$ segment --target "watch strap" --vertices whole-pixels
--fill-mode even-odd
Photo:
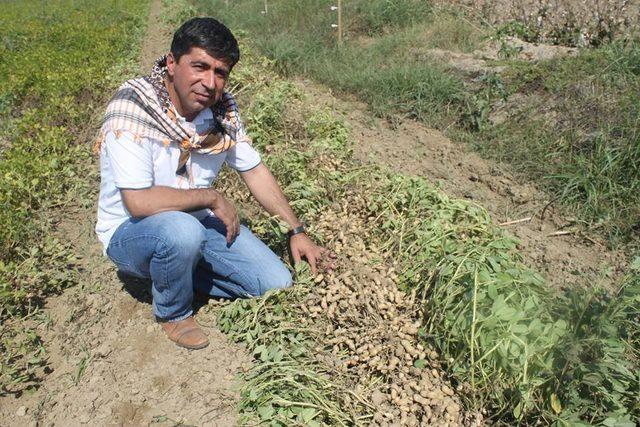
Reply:
[[[304,233],[306,232],[306,228],[305,225],[301,225],[297,227],[296,227],[291,230],[290,229],[287,233],[287,236],[290,238],[297,234]]]

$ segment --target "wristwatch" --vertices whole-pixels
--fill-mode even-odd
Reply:
[[[297,234],[304,233],[306,232],[306,228],[304,224],[294,228],[293,229],[288,231],[287,234],[288,238],[290,238]]]

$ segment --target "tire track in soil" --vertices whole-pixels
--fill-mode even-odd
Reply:
[[[34,393],[0,398],[0,425],[83,425],[174,425],[181,423],[192,425],[237,425],[236,405],[239,397],[235,374],[248,368],[251,359],[242,346],[230,343],[215,325],[215,318],[204,305],[195,316],[208,333],[211,344],[204,350],[190,351],[177,347],[167,339],[152,315],[149,282],[118,276],[116,269],[102,254],[102,248],[94,233],[96,206],[64,212],[56,234],[71,241],[80,259],[80,285],[47,300],[41,321],[27,321],[42,336],[52,370]],[[161,21],[161,0],[154,0],[151,5],[147,38],[143,44],[142,65],[145,71],[166,47],[171,33]]]
[[[497,164],[484,159],[461,144],[454,143],[439,131],[428,128],[412,120],[404,120],[394,127],[385,120],[373,118],[363,103],[333,94],[331,90],[308,80],[298,80],[298,84],[312,102],[329,108],[342,116],[351,129],[354,140],[354,157],[364,163],[373,163],[388,167],[400,173],[423,177],[438,185],[450,196],[471,201],[487,209],[496,224],[532,217],[532,220],[502,226],[521,240],[519,248],[526,263],[538,270],[552,287],[599,285],[610,288],[616,285],[627,264],[626,257],[622,250],[615,251],[607,249],[605,243],[595,236],[586,236],[578,233],[558,235],[554,233],[571,230],[572,223],[569,216],[550,204],[549,195],[539,190],[532,184],[519,182],[515,177]]]

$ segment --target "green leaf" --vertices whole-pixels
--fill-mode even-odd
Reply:
[[[275,411],[272,405],[264,405],[266,406],[261,406],[257,408],[257,411],[261,420],[264,421],[270,420],[275,412]]]
[[[305,423],[308,423],[315,417],[317,413],[315,409],[313,408],[304,408],[300,413],[300,415]]]
[[[487,292],[489,297],[493,300],[495,300],[498,295],[497,289],[495,284],[491,283],[487,288]]]
[[[427,361],[423,359],[418,359],[414,361],[413,366],[419,369],[424,369],[427,365]]]

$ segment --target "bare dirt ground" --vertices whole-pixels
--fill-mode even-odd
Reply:
[[[500,59],[501,42],[512,50],[518,59],[534,62],[576,55],[579,49],[570,47],[528,43],[513,37],[507,37],[503,42],[491,41],[485,42],[482,48],[470,53],[456,52],[443,49],[427,49],[419,47],[412,49],[413,55],[418,59],[436,60],[445,64],[449,67],[470,75],[476,76],[486,72],[501,73],[506,67],[494,63]]]
[[[400,173],[422,176],[441,187],[449,196],[470,200],[487,209],[496,224],[500,224],[531,218],[527,221],[501,225],[521,240],[520,249],[526,263],[536,268],[553,287],[600,284],[606,286],[614,284],[625,265],[623,254],[608,250],[596,237],[571,234],[571,218],[554,208],[548,195],[536,189],[533,185],[520,183],[499,165],[483,159],[460,144],[454,143],[437,130],[430,129],[414,121],[405,120],[395,128],[386,121],[372,118],[365,105],[354,100],[344,99],[338,100],[327,88],[303,79],[299,84],[314,103],[325,106],[341,114],[352,130],[354,141],[354,157],[363,162],[372,162],[389,167]]]
[[[208,333],[211,344],[206,349],[194,352],[179,348],[168,340],[152,316],[149,283],[118,276],[115,268],[102,254],[102,249],[93,232],[95,216],[95,207],[66,213],[58,232],[74,243],[76,253],[81,256],[80,285],[48,300],[41,316],[27,323],[41,333],[52,371],[45,377],[39,389],[32,393],[0,398],[0,426],[37,426],[113,425],[192,425],[227,426],[236,425],[237,373],[249,366],[250,358],[242,347],[229,343],[226,338],[215,326],[215,320],[207,305],[199,308],[196,318]],[[144,45],[143,68],[147,69],[154,59],[162,54],[167,45],[167,31],[163,31],[160,19],[160,1],[154,1],[150,18],[150,36]]]

